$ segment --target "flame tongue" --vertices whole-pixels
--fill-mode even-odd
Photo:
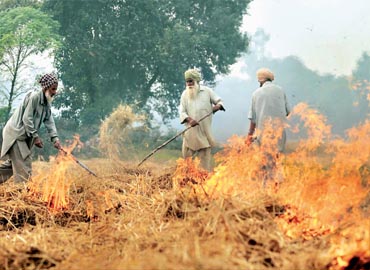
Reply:
[[[200,161],[197,157],[194,161],[190,158],[186,158],[188,159],[178,159],[177,162],[177,167],[175,173],[174,179],[175,183],[181,187],[185,186],[189,183],[190,184],[197,184],[202,185],[205,181],[209,175],[209,173],[201,168],[200,165]]]
[[[33,177],[29,184],[29,188],[31,195],[39,197],[42,201],[46,202],[49,209],[56,211],[67,209],[69,205],[70,201],[70,196],[69,192],[72,181],[72,177],[68,175],[68,170],[74,161],[72,157],[68,154],[72,152],[73,149],[82,145],[79,139],[79,136],[75,135],[73,141],[70,146],[65,149],[67,154],[59,153],[55,159],[56,160],[51,161],[51,165],[49,169],[42,172]]]

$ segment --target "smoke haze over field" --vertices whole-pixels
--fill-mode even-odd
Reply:
[[[347,1],[343,0],[259,0],[252,2],[249,7],[249,15],[244,17],[243,31],[253,34],[258,28],[262,28],[271,37],[266,46],[266,54],[275,58],[283,58],[291,55],[298,56],[308,68],[323,73],[330,73],[336,75],[350,75],[363,52],[370,52],[369,31],[364,29],[370,29],[370,18],[368,14],[370,7],[370,1],[360,0]]]
[[[272,69],[275,74],[275,83],[283,87],[286,93],[289,104],[293,107],[301,102],[307,103],[312,108],[316,109],[327,118],[327,123],[332,126],[333,133],[338,134],[343,134],[346,129],[350,128],[364,120],[370,112],[365,93],[354,91],[351,87],[349,77],[341,76],[336,76],[328,74],[322,75],[307,68],[298,57],[291,56],[281,59],[271,58],[258,54],[258,51],[263,51],[263,44],[255,45],[256,45],[250,53],[242,57],[238,64],[242,67],[237,76],[230,75],[219,80],[215,90],[224,100],[226,109],[226,113],[217,113],[214,118],[214,129],[216,138],[224,143],[232,134],[242,135],[246,135],[249,124],[247,117],[253,91],[258,88],[258,84],[255,75],[258,68],[266,66]],[[358,76],[363,70],[367,70],[370,66],[369,56],[364,54],[352,75],[360,80],[365,79]],[[263,36],[263,31],[258,34]],[[240,75],[245,73],[245,77]]]
[[[275,73],[275,82],[283,87],[287,93],[288,100],[292,106],[300,102],[306,102],[312,107],[318,110],[328,118],[328,123],[333,125],[333,132],[343,134],[344,130],[355,125],[369,114],[369,108],[365,95],[351,90],[348,79],[354,75],[358,75],[358,79],[370,81],[370,67],[368,56],[370,52],[369,33],[360,29],[370,29],[370,19],[366,12],[370,9],[370,1],[356,0],[350,2],[342,0],[309,1],[301,0],[260,0],[251,2],[242,29],[252,36],[252,44],[250,54],[242,56],[237,63],[231,67],[231,75],[220,78],[215,89],[220,96],[224,99],[227,109],[226,113],[218,113],[214,119],[214,126],[215,136],[223,143],[231,134],[245,135],[249,126],[249,121],[247,117],[252,92],[258,87],[255,77],[255,72],[259,67],[266,66],[271,68]]]

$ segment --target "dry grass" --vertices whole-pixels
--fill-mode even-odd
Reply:
[[[278,204],[275,197],[264,193],[259,193],[247,200],[242,195],[213,199],[205,199],[204,194],[195,194],[192,184],[175,189],[172,180],[175,167],[164,168],[150,162],[138,170],[135,164],[125,163],[113,163],[107,160],[90,160],[85,163],[98,174],[98,178],[89,175],[81,169],[71,166],[73,181],[70,194],[71,198],[69,208],[54,213],[43,203],[10,182],[0,187],[0,223],[2,227],[0,234],[0,269],[328,269],[333,259],[331,252],[331,238],[338,237],[337,233],[316,236],[310,239],[299,237],[292,239],[288,237],[279,229],[276,220],[285,211],[284,207]],[[46,170],[49,164],[37,163],[35,167]]]
[[[75,163],[69,161],[38,162],[34,164],[35,179],[41,179],[37,184],[48,182],[51,189],[67,187],[68,205],[56,210],[40,195],[46,189],[26,189],[8,182],[0,186],[0,269],[201,269],[249,269],[253,270],[270,269],[303,270],[317,269],[340,270],[370,269],[370,213],[369,154],[370,122],[349,132],[349,141],[336,140],[329,144],[324,166],[316,156],[322,141],[316,130],[312,137],[296,146],[294,151],[279,160],[277,176],[285,178],[279,187],[270,181],[266,188],[261,188],[261,167],[264,157],[256,146],[246,147],[243,138],[234,138],[219,157],[219,163],[214,174],[209,175],[197,168],[198,163],[179,160],[176,165],[147,162],[138,168],[136,163],[120,162],[117,143],[124,129],[132,124],[134,117],[128,108],[119,108],[102,126],[101,134],[109,159],[99,159],[83,161],[98,177],[90,175]]]

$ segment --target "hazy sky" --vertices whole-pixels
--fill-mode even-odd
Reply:
[[[259,27],[271,38],[266,45],[265,54],[271,58],[282,58],[292,55],[297,56],[309,68],[322,74],[329,73],[336,75],[350,75],[362,53],[366,51],[370,54],[370,18],[368,14],[370,10],[370,0],[253,0],[249,6],[248,14],[244,19],[242,29],[251,37]],[[245,135],[249,126],[249,121],[247,117],[251,95],[254,90],[247,87],[249,79],[255,80],[255,74],[247,74],[244,66],[248,64],[244,57],[232,66],[230,76],[218,76],[216,90],[225,102],[227,109],[226,113],[215,114],[213,128],[216,139],[223,141],[232,134]],[[274,70],[278,78],[279,70]]]
[[[295,55],[302,59],[308,68],[324,73],[332,73],[338,75],[349,75],[354,67],[356,62],[364,51],[370,52],[370,0],[255,0],[249,5],[248,14],[244,19],[243,30],[251,35],[259,28],[263,28],[266,33],[270,35],[270,40],[267,44],[266,52],[272,57],[281,58],[290,55]]]

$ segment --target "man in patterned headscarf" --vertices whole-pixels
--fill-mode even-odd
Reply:
[[[180,104],[180,123],[193,127],[184,133],[183,139],[182,154],[184,158],[192,157],[197,155],[200,159],[201,165],[206,170],[211,171],[211,147],[215,145],[211,130],[212,116],[211,115],[200,122],[196,121],[211,112],[215,113],[219,110],[224,110],[223,104],[221,98],[219,97],[209,88],[199,84],[201,77],[200,73],[194,69],[188,69],[185,73],[186,88],[182,94]]]
[[[0,183],[7,181],[14,174],[15,183],[25,183],[30,178],[32,170],[31,161],[31,150],[34,144],[38,148],[43,148],[43,143],[38,133],[42,122],[43,122],[56,149],[60,149],[61,147],[58,137],[57,132],[51,111],[51,104],[53,99],[57,92],[58,80],[54,74],[44,74],[39,81],[42,89],[38,91],[34,91],[27,94],[23,101],[10,118],[3,129],[3,141],[1,151],[1,158],[9,157],[4,163],[0,165]]]

